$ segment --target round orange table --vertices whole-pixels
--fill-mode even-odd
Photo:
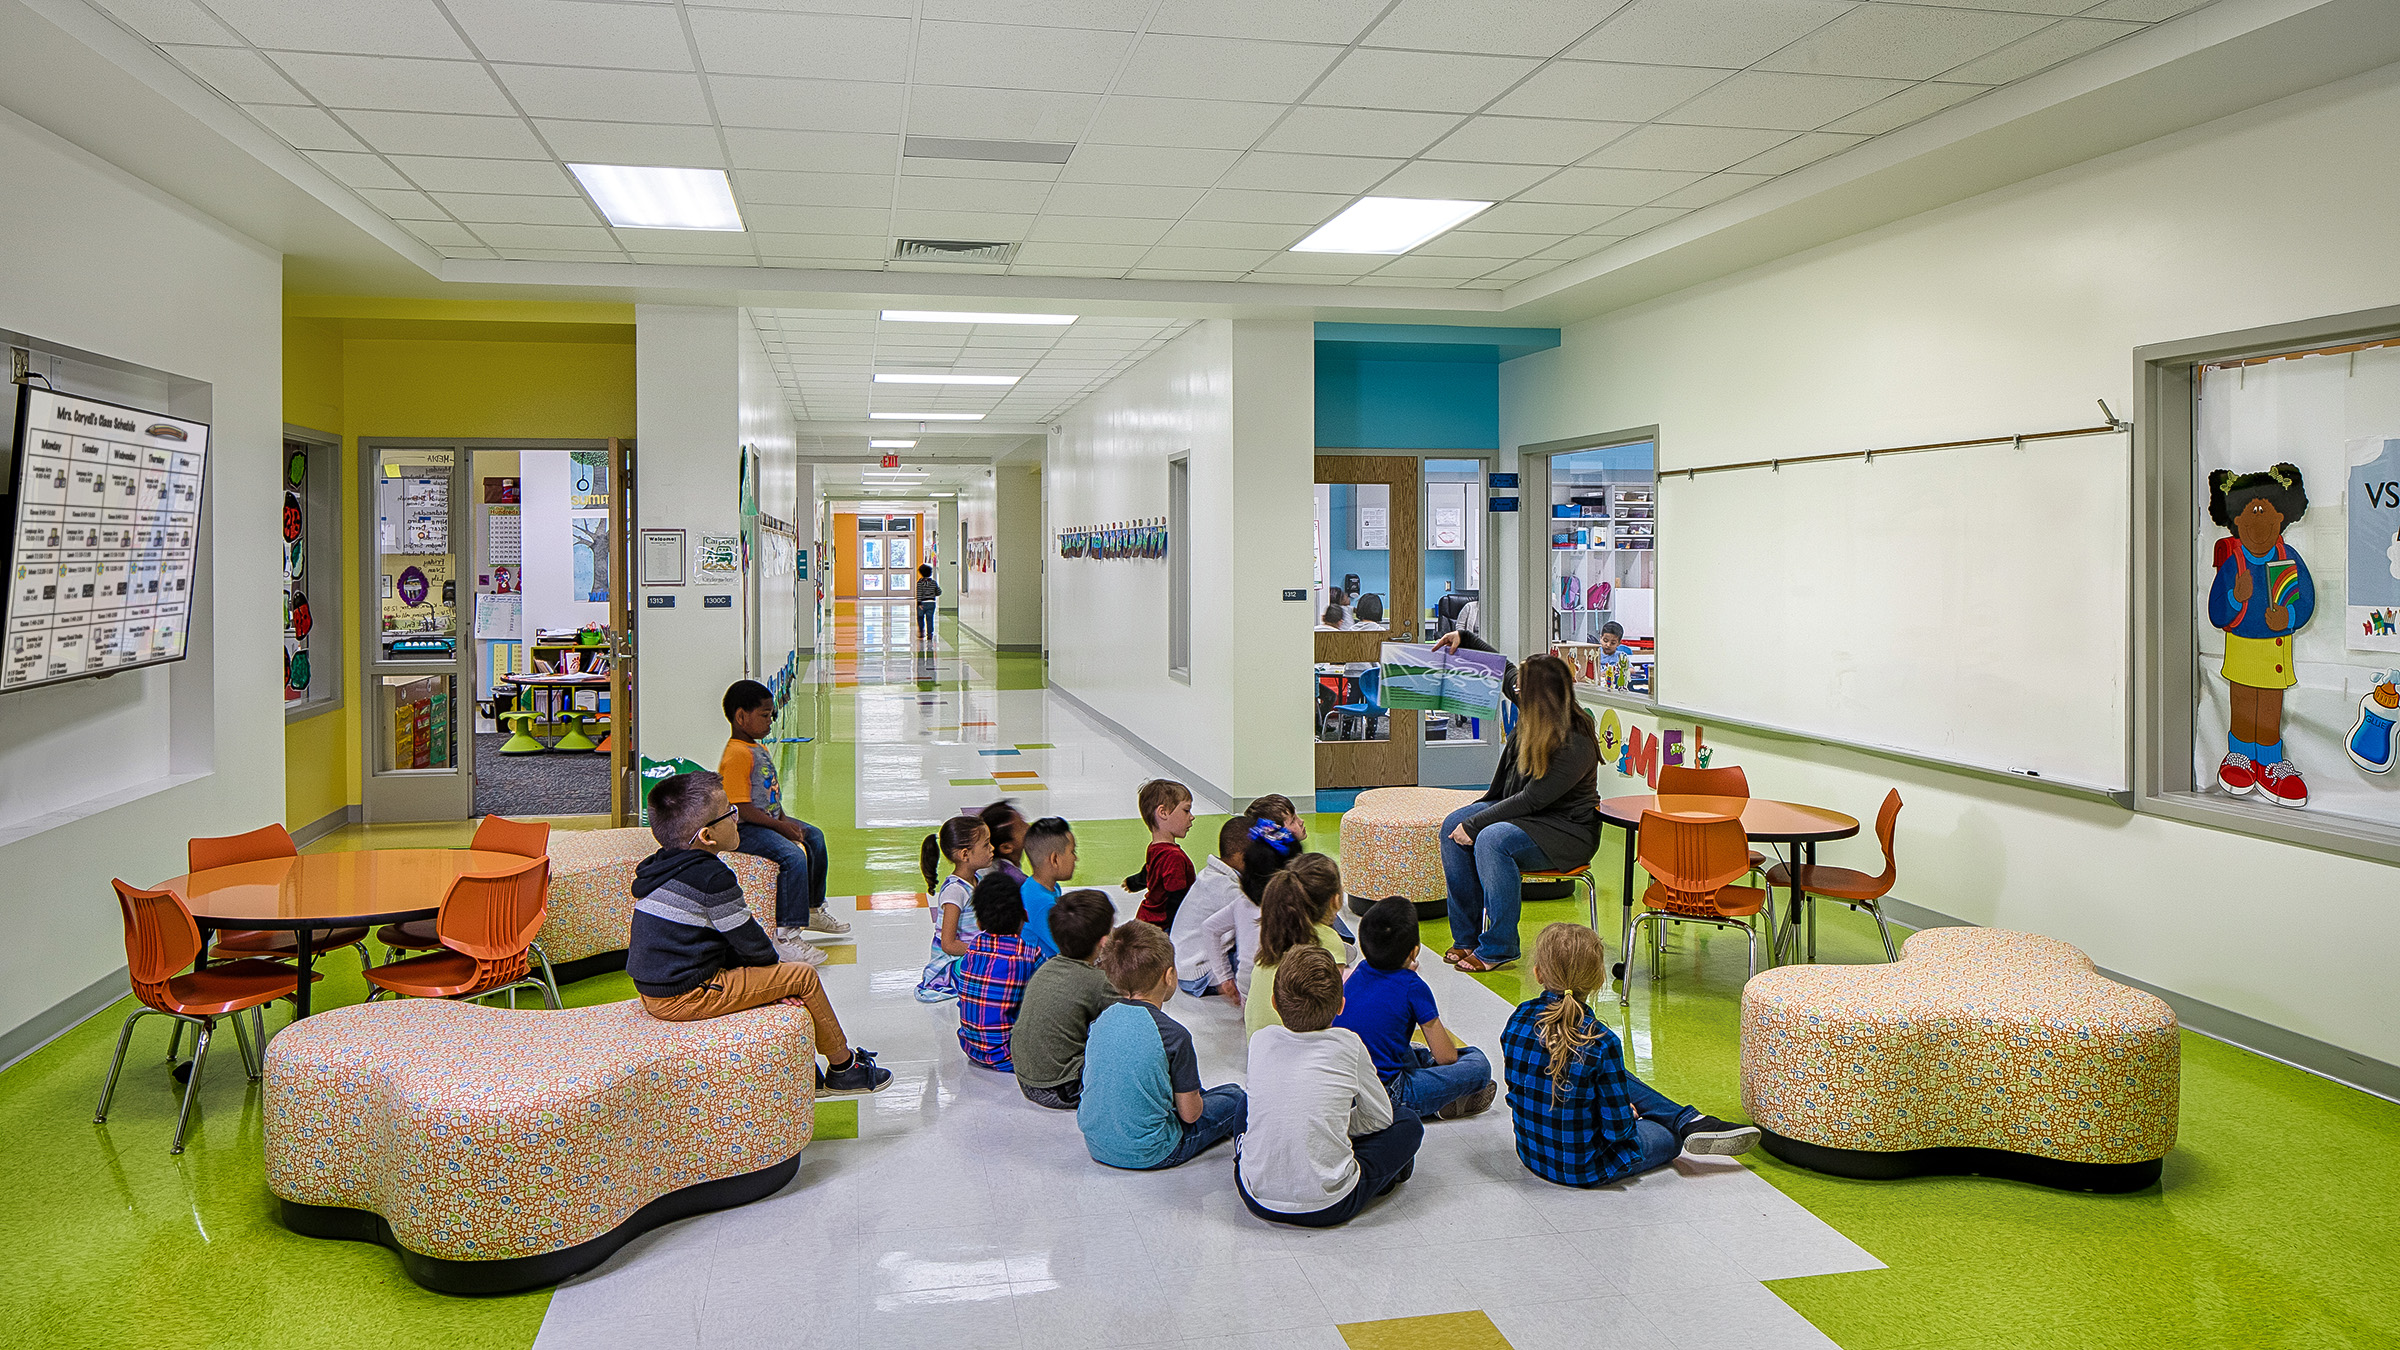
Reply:
[[[203,942],[212,929],[269,929],[295,932],[300,973],[295,1018],[309,1016],[314,933],[330,929],[404,922],[434,917],[454,880],[462,876],[503,874],[525,865],[526,859],[515,854],[461,849],[387,849],[315,854],[261,860],[171,877],[160,885],[181,897],[203,931]]]
[[[1604,826],[1615,823],[1627,832],[1622,881],[1624,932],[1619,960],[1628,960],[1633,913],[1635,859],[1640,821],[1644,813],[1652,810],[1669,816],[1738,817],[1751,842],[1792,843],[1803,856],[1792,861],[1813,867],[1817,842],[1855,837],[1861,829],[1858,819],[1830,809],[1769,799],[1677,794],[1639,794],[1602,799],[1597,806]],[[1802,906],[1797,886],[1790,888],[1790,922],[1797,923]],[[1814,961],[1813,922],[1806,956]]]

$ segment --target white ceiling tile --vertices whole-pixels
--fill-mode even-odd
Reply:
[[[479,62],[287,52],[276,52],[272,56],[288,76],[326,106],[338,109],[362,109],[511,116],[516,110]]]
[[[1646,168],[1711,172],[1729,167],[1790,138],[1790,132],[1758,129],[1653,125],[1635,131],[1587,159],[1587,167]]]
[[[1345,285],[1355,278],[1346,275],[1314,273],[1288,273],[1278,269],[1263,269],[1245,278],[1246,281],[1267,284],[1294,286]]]
[[[667,266],[730,267],[757,267],[756,258],[748,255],[718,255],[671,253],[641,250],[628,250],[633,262]]]
[[[1310,104],[1370,108],[1471,112],[1479,109],[1534,69],[1539,62],[1529,58],[1435,52],[1393,51],[1361,48],[1348,53],[1307,97]]]
[[[1028,235],[1029,239],[1066,243],[1104,243],[1148,246],[1161,239],[1173,222],[1164,218],[1089,217],[1062,214],[1053,209],[1040,217]]]
[[[1064,214],[1088,216],[1123,216],[1175,218],[1184,214],[1202,194],[1199,189],[1060,182],[1054,186],[1048,199],[1047,210]]]
[[[1350,196],[1300,192],[1276,192],[1219,188],[1208,192],[1188,213],[1193,219],[1262,223],[1318,225],[1350,203]]]
[[[237,41],[233,33],[192,0],[107,0],[105,7],[111,16],[151,42],[161,44],[183,43],[227,46]]]
[[[1565,237],[1525,233],[1494,232],[1460,228],[1442,234],[1412,250],[1412,255],[1514,260],[1525,257]],[[1478,222],[1471,218],[1467,223],[1470,227]]]
[[[675,10],[668,5],[592,4],[569,0],[448,0],[448,7],[477,49],[489,60],[577,66],[677,70],[692,69],[691,53]]]
[[[1472,5],[1452,0],[1404,0],[1366,36],[1367,45],[1437,51],[1477,52],[1547,57],[1555,55],[1623,6],[1625,0],[1480,0]]]
[[[1564,165],[1578,160],[1632,129],[1637,124],[1538,118],[1481,116],[1472,118],[1425,152],[1429,158],[1470,162]]]
[[[686,13],[705,68],[715,73],[894,82],[908,78],[910,21],[902,19],[832,15],[693,9]]]
[[[1367,158],[1327,155],[1305,155],[1255,151],[1241,157],[1217,186],[1231,188],[1354,194],[1372,187],[1408,161],[1397,158]]]
[[[1298,98],[1341,53],[1338,48],[1236,39],[1184,36],[1151,32],[1140,38],[1115,87],[1148,96],[1287,103]]]
[[[924,82],[920,68],[920,83],[907,89],[906,126],[909,133],[926,136],[1024,141],[1075,142],[1101,102],[1096,94],[1014,89],[953,87]]]
[[[458,219],[469,224],[494,223],[556,225],[599,225],[600,217],[583,198],[517,194],[477,194],[442,192],[434,194],[434,200]]]
[[[1533,277],[1554,269],[1557,265],[1554,261],[1541,259],[1528,259],[1506,265],[1486,275],[1486,280],[1512,281]]]
[[[2008,11],[2056,16],[2070,14],[2090,7],[2091,0],[1910,0],[1908,2],[1942,7]]]
[[[1145,267],[1246,272],[1255,268],[1282,251],[1162,245],[1150,250],[1140,264]]]
[[[1898,93],[1849,116],[1829,124],[1825,130],[1877,134],[1909,124],[1987,91],[1984,86],[1928,81],[1909,86]]]
[[[339,181],[354,188],[407,189],[410,185],[409,180],[380,157],[365,153],[309,152],[307,156]]]
[[[1508,263],[1514,259],[1443,256],[1413,253],[1393,260],[1372,274],[1378,277],[1394,278],[1403,277],[1423,279],[1458,281],[1480,276]]]
[[[931,239],[1000,241],[1009,242],[1023,240],[1034,218],[1031,213],[1004,213],[966,210],[894,210],[891,230],[896,237]]]
[[[1421,160],[1411,163],[1375,187],[1376,194],[1384,196],[1499,201],[1521,192],[1555,172],[1550,166],[1536,165],[1486,164]]]
[[[255,51],[241,48],[198,46],[172,46],[164,49],[168,55],[212,88],[234,102],[246,104],[306,104],[311,100]]]
[[[1244,279],[1245,273],[1238,271],[1210,271],[1163,268],[1135,268],[1126,273],[1130,279],[1147,280],[1217,282],[1235,282]]]
[[[1281,105],[1204,99],[1174,99],[1114,95],[1105,99],[1083,139],[1091,143],[1237,149],[1248,148],[1283,112]]]
[[[1232,150],[1098,145],[1079,145],[1059,176],[1062,181],[1205,187],[1215,184],[1242,155]]]
[[[1577,236],[1536,254],[1534,260],[1546,261],[1554,265],[1561,262],[1573,261],[1594,254],[1622,240],[1623,235],[1595,233]]]
[[[1659,206],[1689,208],[1704,207],[1725,200],[1771,179],[1771,174],[1718,173],[1688,187],[1658,198],[1654,204]]]
[[[892,173],[900,158],[900,136],[729,127],[725,133],[736,167],[839,173]]]
[[[425,243],[439,247],[457,246],[478,247],[478,240],[465,226],[446,221],[432,222],[411,221],[402,223],[403,229]]]
[[[770,234],[753,231],[750,237],[757,243],[759,254],[788,258],[847,258],[855,262],[881,262],[889,248],[881,235],[869,236],[844,234]]]
[[[1154,0],[925,0],[920,13],[927,20],[968,20],[996,23],[1048,25],[1133,32],[1143,26],[1143,19],[1154,6]]]
[[[1260,272],[1306,272],[1314,276],[1343,277],[1363,276],[1390,261],[1389,257],[1379,253],[1279,253],[1257,266]]]
[[[1927,79],[2032,33],[2052,21],[2039,16],[1870,3],[1757,63],[1763,69],[1808,73],[1908,79]]]
[[[1648,121],[1726,78],[1726,71],[1703,68],[1559,61],[1549,65],[1493,106],[1492,112],[1512,115],[1634,122]]]
[[[1744,68],[1859,7],[1850,0],[1636,0],[1567,54],[1580,59],[1713,67],[1736,69]]]
[[[1030,215],[1040,211],[1053,188],[1046,182],[1017,182],[918,175],[906,175],[899,180],[895,204],[903,210],[922,211],[1004,212]]]
[[[512,65],[497,65],[494,71],[526,114],[535,118],[559,118],[707,125],[712,121],[700,76],[691,73]]]
[[[367,147],[320,108],[276,105],[251,105],[245,109],[264,126],[293,147],[301,150],[364,151]]]
[[[726,167],[716,128],[705,126],[618,122],[543,120],[535,125],[559,157],[569,162],[690,167]]]
[[[1799,131],[1813,130],[1911,86],[1905,81],[1754,71],[1743,71],[1665,114],[1664,120],[1680,124],[1750,127]]]
[[[496,250],[479,246],[444,246],[437,247],[437,251],[443,259],[465,259],[494,260],[500,256]]]
[[[1301,225],[1199,220],[1186,220],[1174,224],[1157,242],[1170,245],[1253,249],[1275,251],[1288,249],[1308,232],[1308,227]]]
[[[596,224],[584,226],[496,223],[478,223],[471,228],[484,242],[496,248],[514,247],[592,250],[608,250],[617,246],[607,227]]]
[[[2145,22],[2156,22],[2171,18],[2211,2],[2211,0],[2106,0],[2106,2],[2086,11],[2086,17],[2124,19]]]
[[[1301,106],[1293,109],[1259,144],[1261,149],[1302,153],[1408,157],[1418,154],[1452,130],[1461,119],[1452,114]]]
[[[1385,7],[1389,0],[1309,0],[1301,4],[1286,0],[1165,0],[1147,26],[1152,32],[1344,45],[1354,40]]]
[[[1599,232],[1620,237],[1635,234],[1689,214],[1688,209],[1655,205],[1627,209],[1603,222]]]
[[[396,221],[425,221],[450,219],[450,214],[425,194],[405,189],[359,189],[359,197]]]
[[[1581,167],[1568,169],[1521,194],[1524,200],[1626,207],[1644,205],[1703,180],[1703,172]]]
[[[1149,250],[1144,246],[1119,244],[1057,243],[1045,241],[1031,241],[1021,245],[1013,259],[1019,266],[1044,267],[1058,265],[1114,268],[1120,270],[1137,264]]]
[[[471,55],[440,9],[429,0],[325,0],[321,3],[297,4],[287,0],[211,0],[217,16],[255,46],[280,50],[436,57],[465,57]]]
[[[745,202],[742,207],[745,226],[753,230],[780,232],[886,237],[890,229],[891,213],[888,208],[870,208],[778,205],[752,205]]]
[[[394,164],[417,185],[430,192],[493,193],[580,197],[579,189],[558,164],[551,160],[496,160],[418,156],[395,157]]]
[[[2010,46],[1947,72],[1944,79],[1974,83],[1997,84],[2017,80],[2143,29],[2141,24],[2068,18]]]
[[[501,257],[511,260],[547,262],[623,264],[631,260],[620,250],[544,249],[538,248],[508,247],[497,250]]]
[[[1008,269],[1006,264],[991,264],[935,261],[898,261],[885,264],[885,271],[923,272],[952,274],[1005,275]]]
[[[376,149],[390,155],[449,156],[498,159],[547,157],[548,152],[520,118],[384,111],[348,111],[343,116],[344,123]]]
[[[1802,135],[1730,167],[1740,172],[1774,174],[1786,172],[1848,148],[1867,138],[1863,136],[1819,132]]]
[[[901,161],[901,173],[922,176],[1047,183],[1059,180],[1063,166],[1056,164],[961,159],[933,156],[904,156]]]
[[[1569,235],[1594,228],[1622,210],[1618,207],[1530,202],[1511,202],[1498,205],[1477,215],[1472,222],[1481,230],[1556,235]]]
[[[861,174],[821,174],[752,170],[740,170],[734,175],[736,196],[746,208],[754,204],[848,207],[888,208],[894,196],[894,178],[883,175]]]
[[[919,24],[913,78],[921,84],[1026,89],[1098,94],[1105,91],[1133,40],[1130,33],[984,23],[927,22]]]
[[[723,125],[796,130],[874,133],[896,133],[901,129],[909,91],[899,84],[714,75],[705,77]]]
[[[750,237],[745,233],[689,230],[616,228],[613,232],[618,241],[630,251],[643,251],[740,256],[747,257],[755,252]]]

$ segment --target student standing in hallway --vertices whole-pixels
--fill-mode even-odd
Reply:
[[[934,578],[932,565],[924,564],[919,566],[915,593],[918,638],[930,646],[933,640],[937,598],[942,594],[942,589]]]

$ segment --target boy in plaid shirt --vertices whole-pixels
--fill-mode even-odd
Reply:
[[[1761,1137],[1756,1126],[1736,1126],[1672,1101],[1625,1070],[1619,1041],[1611,1029],[1588,1012],[1587,1003],[1605,981],[1605,948],[1590,928],[1555,922],[1544,929],[1536,942],[1533,974],[1546,993],[1516,1008],[1501,1035],[1508,1094],[1521,1162],[1539,1177],[1561,1184],[1584,1187],[1606,1184],[1662,1166],[1684,1151],[1718,1155],[1746,1153]]]
[[[1019,937],[1027,916],[1018,884],[997,872],[979,881],[970,900],[980,932],[970,940],[957,968],[960,1045],[972,1063],[1004,1073],[1014,1073],[1009,1043],[1027,983],[1045,958],[1041,949]]]

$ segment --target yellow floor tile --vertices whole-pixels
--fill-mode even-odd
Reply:
[[[1481,1310],[1457,1313],[1401,1318],[1341,1325],[1337,1328],[1351,1350],[1512,1350],[1510,1344]]]

